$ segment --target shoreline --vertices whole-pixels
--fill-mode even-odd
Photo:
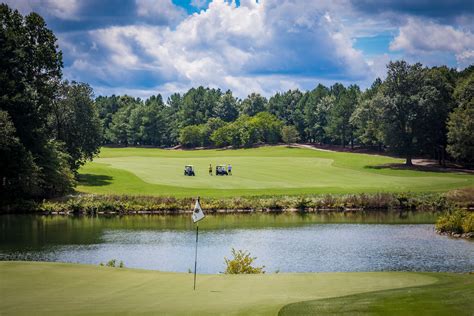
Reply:
[[[210,214],[255,213],[275,213],[290,212],[313,213],[336,212],[354,212],[375,210],[380,211],[441,211],[458,208],[470,211],[474,210],[474,188],[464,188],[441,193],[416,193],[410,192],[400,193],[342,194],[272,196],[261,196],[222,198],[201,198],[201,205],[205,212]],[[0,213],[7,214],[32,213],[49,215],[59,214],[97,214],[114,215],[153,214],[166,215],[187,214],[191,212],[194,206],[195,198],[183,198],[160,196],[104,195],[79,194],[67,196],[57,199],[38,201],[21,201],[0,207]]]

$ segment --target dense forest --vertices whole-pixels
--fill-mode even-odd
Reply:
[[[48,197],[62,195],[72,190],[79,167],[95,156],[102,145],[171,147],[179,144],[185,147],[211,146],[216,147],[247,147],[262,143],[297,142],[370,147],[403,155],[410,166],[412,157],[421,155],[438,159],[442,165],[448,159],[469,165],[474,163],[474,65],[460,71],[446,67],[425,68],[420,64],[411,65],[404,61],[389,62],[385,80],[376,79],[371,87],[363,91],[356,85],[345,86],[337,83],[329,87],[320,84],[310,91],[291,90],[277,93],[269,98],[253,93],[240,100],[229,91],[202,87],[193,88],[182,94],[175,93],[164,101],[160,93],[145,100],[128,96],[94,96],[92,88],[86,83],[69,82],[62,78],[62,54],[57,45],[55,35],[47,27],[42,17],[35,13],[24,16],[1,3],[0,8],[0,198],[4,201],[10,199]]]

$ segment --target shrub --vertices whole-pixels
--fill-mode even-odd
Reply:
[[[240,250],[236,250],[232,248],[233,259],[224,258],[226,265],[226,269],[225,274],[256,274],[265,273],[264,268],[266,266],[256,267],[252,266],[253,262],[258,258],[254,257],[251,257],[249,251]]]
[[[123,261],[120,261],[117,265],[117,260],[115,259],[111,259],[113,260],[110,260],[106,263],[105,264],[101,262],[99,265],[100,266],[112,267],[117,268],[125,268]]]
[[[439,217],[436,224],[436,229],[441,232],[445,232],[458,234],[474,232],[474,213],[462,209],[458,209],[450,212],[447,212]]]
[[[282,141],[287,144],[294,143],[298,141],[299,139],[299,134],[296,128],[292,125],[290,126],[283,126],[281,133]]]

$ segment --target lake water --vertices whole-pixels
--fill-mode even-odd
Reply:
[[[199,225],[198,273],[218,273],[225,270],[224,257],[229,257],[232,248],[249,250],[253,256],[258,257],[257,264],[266,266],[265,271],[272,272],[386,271],[446,271],[461,272],[474,271],[474,242],[437,235],[434,229],[435,213],[357,212],[353,213],[302,214],[251,214],[207,216]],[[194,267],[195,227],[188,216],[177,216],[139,215],[115,217],[1,215],[0,220],[0,260],[28,260],[51,261],[97,264],[113,259],[121,260],[129,267],[169,271],[186,272]]]

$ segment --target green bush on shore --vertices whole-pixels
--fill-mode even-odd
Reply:
[[[437,221],[436,226],[437,231],[442,233],[459,234],[463,234],[474,233],[474,213],[466,210],[460,209],[455,209],[457,210],[447,212],[443,215],[439,217]]]
[[[264,274],[265,272],[264,270],[265,266],[257,267],[253,266],[254,261],[258,258],[252,257],[248,251],[242,250],[236,250],[232,248],[232,253],[233,259],[224,258],[226,266],[225,274]]]

